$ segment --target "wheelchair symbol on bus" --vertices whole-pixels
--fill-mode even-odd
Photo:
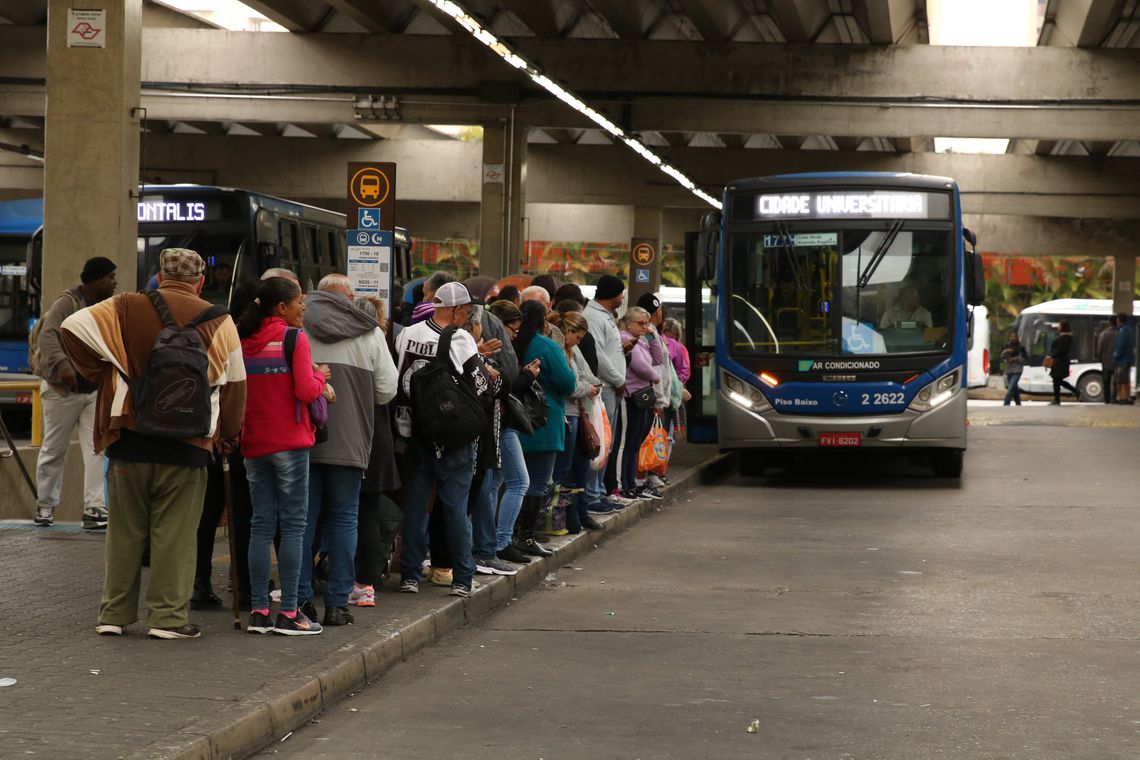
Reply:
[[[865,353],[872,352],[874,348],[874,331],[867,326],[856,322],[844,323],[844,339],[845,349],[851,353]]]

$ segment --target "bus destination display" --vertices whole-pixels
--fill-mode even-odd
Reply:
[[[735,203],[736,213],[744,218],[757,220],[818,219],[866,219],[877,218],[900,219],[948,219],[950,214],[949,194],[931,192],[830,190],[810,192],[770,193],[749,197],[750,203]]]

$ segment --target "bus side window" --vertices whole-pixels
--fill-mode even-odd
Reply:
[[[280,221],[279,226],[279,244],[280,266],[296,271],[296,267],[298,260],[298,250],[297,229],[296,222]]]
[[[343,270],[340,241],[340,235],[336,230],[326,229],[323,236],[324,245],[328,255],[322,257],[322,261],[334,271],[339,272]]]

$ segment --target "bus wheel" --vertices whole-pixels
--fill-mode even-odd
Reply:
[[[947,478],[959,478],[962,474],[964,458],[964,450],[958,449],[935,449],[932,455],[932,467],[936,476]]]
[[[1077,385],[1079,400],[1083,402],[1100,402],[1104,400],[1105,384],[1101,374],[1096,372],[1091,372],[1082,376]]]

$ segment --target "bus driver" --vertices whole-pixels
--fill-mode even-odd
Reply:
[[[918,291],[913,285],[905,284],[900,288],[896,302],[893,306],[887,309],[880,321],[880,328],[928,328],[932,327],[932,317],[929,311],[921,305]]]

